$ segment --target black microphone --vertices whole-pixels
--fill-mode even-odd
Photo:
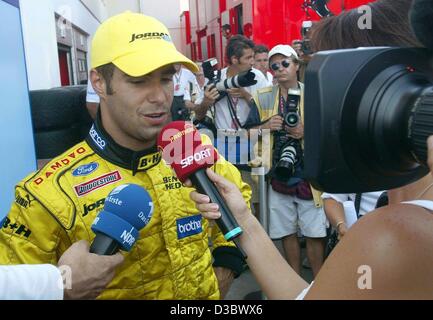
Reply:
[[[139,236],[139,231],[149,223],[153,212],[153,203],[151,198],[147,191],[141,186],[133,184],[124,184],[113,189],[105,199],[104,208],[95,219],[91,227],[91,229],[95,232],[96,236],[90,247],[90,252],[100,255],[113,255],[121,249],[129,252]]]
[[[212,203],[218,204],[221,217],[215,221],[224,236],[226,240],[233,240],[245,258],[247,257],[240,247],[237,237],[242,234],[242,230],[225,201],[214,184],[209,178],[205,172],[206,168],[211,167],[218,160],[218,155],[212,145],[202,145],[200,134],[192,124],[184,121],[174,121],[163,128],[160,133],[158,139],[158,146],[162,152],[162,157],[167,163],[171,165],[180,181],[183,182],[188,178],[200,193],[208,195]]]
[[[413,31],[419,41],[428,49],[433,50],[433,0],[414,0],[410,12],[410,20]]]

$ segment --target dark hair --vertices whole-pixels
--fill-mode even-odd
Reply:
[[[106,90],[108,95],[114,94],[111,86],[111,82],[113,75],[115,67],[116,66],[112,63],[107,63],[109,64],[102,65],[98,67],[95,68],[101,75],[104,79],[106,83]]]
[[[268,53],[269,51],[268,47],[264,45],[263,45],[259,44],[261,45],[256,45],[254,48],[254,54],[264,53]]]
[[[228,24],[224,24],[222,27],[223,30],[227,30],[227,29],[231,31],[231,26]]]
[[[249,39],[242,35],[233,35],[229,40],[226,49],[226,57],[228,64],[231,64],[231,57],[235,56],[238,60],[241,58],[245,49],[254,49],[255,46],[253,41]]]
[[[365,12],[358,12],[358,8],[344,12],[337,16],[326,18],[314,24],[311,30],[311,44],[313,51],[318,51],[359,47],[380,46],[417,47],[421,46],[410,28],[408,14],[412,0],[380,0],[367,4],[371,9],[371,29],[361,29],[358,25],[358,21],[362,21]]]

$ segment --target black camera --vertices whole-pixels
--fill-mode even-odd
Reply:
[[[276,140],[274,155],[274,164],[273,168],[274,174],[280,181],[287,181],[293,176],[296,167],[301,159],[300,156],[302,153],[301,145],[299,140],[287,136],[284,140],[280,138],[277,142]]]
[[[302,40],[301,45],[301,49],[305,55],[310,55],[313,53],[311,48],[309,36],[309,32],[312,27],[312,21],[303,21],[302,24],[301,30]]]
[[[426,175],[429,171],[426,165],[427,151],[426,140],[433,132],[433,53],[425,49],[393,48],[381,47],[319,52],[312,59],[306,71],[305,90],[305,125],[308,129],[305,133],[304,149],[305,175],[316,188],[335,193],[342,193],[387,190],[405,185]]]
[[[298,125],[299,121],[299,116],[297,112],[298,111],[290,111],[283,117],[284,121],[284,124],[289,127],[295,127]]]
[[[306,5],[306,6],[312,8],[321,18],[333,16],[334,15],[328,7],[327,5],[329,1],[330,0],[310,0],[309,4],[308,1]]]
[[[284,181],[289,179],[293,174],[295,170],[295,166],[299,163],[302,153],[300,141],[289,136],[284,127],[282,130],[274,132],[274,140],[273,165],[275,174],[278,178],[280,180]],[[300,98],[300,90],[290,90],[288,94],[287,103],[286,101],[287,107],[286,113],[281,115],[284,120],[284,124],[290,128],[296,127],[299,122],[298,106]]]
[[[209,80],[208,86],[213,84],[219,92],[224,92],[228,89],[244,87],[248,87],[256,84],[255,75],[252,69],[242,72],[238,74],[233,77],[221,80],[221,74],[220,70],[217,70],[216,67],[218,63],[217,59],[213,58],[207,60],[202,63],[202,67],[204,72],[204,76]]]

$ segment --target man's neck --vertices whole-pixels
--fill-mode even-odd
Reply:
[[[119,145],[130,150],[135,151],[139,151],[150,148],[155,145],[157,139],[150,141],[142,141],[135,138],[123,132],[121,128],[116,124],[112,123],[112,119],[103,115],[105,114],[101,112],[101,122],[104,129],[115,142]]]
[[[236,65],[230,65],[227,69],[227,78],[232,77],[238,74],[239,72],[240,74],[240,70],[237,67]]]

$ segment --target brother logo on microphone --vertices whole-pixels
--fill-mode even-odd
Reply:
[[[202,225],[201,221],[202,217],[201,214],[193,216],[184,218],[176,220],[177,226],[177,231],[178,239],[182,239],[189,236],[201,233],[202,231]]]
[[[206,150],[202,150],[196,153],[192,156],[188,156],[187,158],[181,160],[180,164],[182,165],[182,168],[185,168],[193,163],[193,161],[196,161],[197,162],[209,157],[211,157],[211,150],[209,149],[204,149]]]

